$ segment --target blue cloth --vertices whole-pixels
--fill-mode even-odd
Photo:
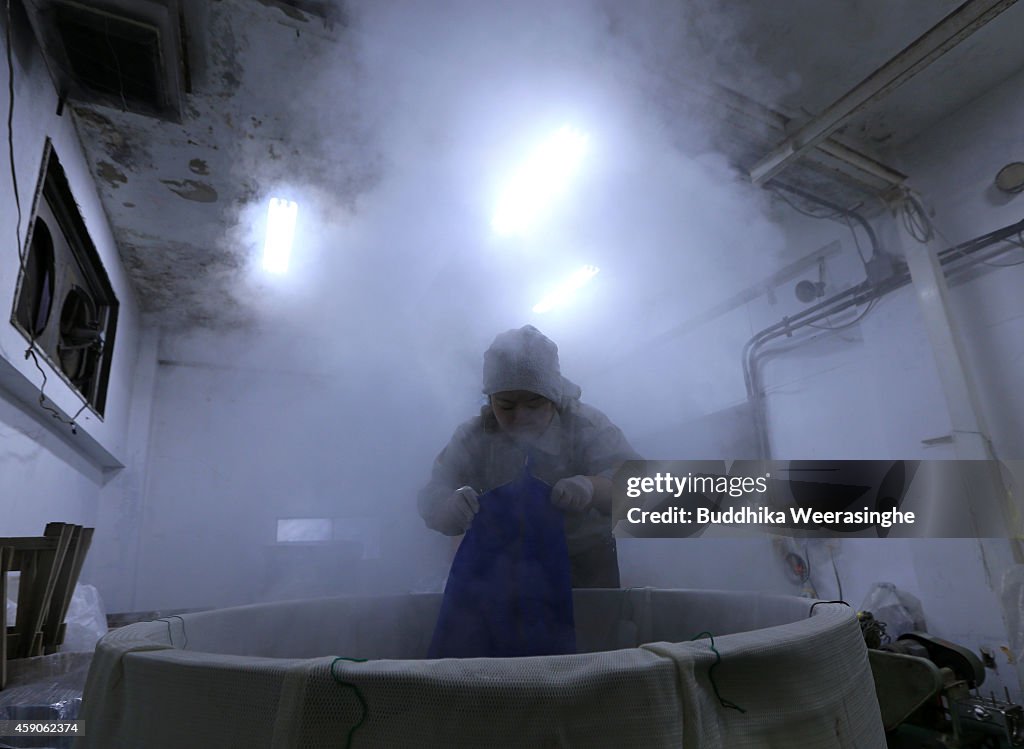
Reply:
[[[480,508],[453,561],[428,657],[508,657],[576,653],[570,566],[562,513],[550,504],[551,487],[524,470],[516,480],[479,496]]]

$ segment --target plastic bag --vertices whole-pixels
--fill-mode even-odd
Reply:
[[[8,685],[0,694],[0,721],[73,721],[79,718],[82,696],[92,658],[92,654],[76,653],[58,653],[51,655],[9,660],[8,665]],[[25,737],[11,736],[0,738],[0,749],[16,748],[72,749],[76,744],[75,738],[68,735],[56,735],[49,737]]]
[[[94,586],[77,584],[65,618],[66,627],[64,641],[60,648],[61,652],[93,652],[96,644],[108,631],[106,615],[100,595]]]
[[[916,597],[904,591],[899,590],[893,583],[879,582],[872,585],[860,609],[871,612],[875,619],[886,624],[885,634],[894,642],[902,634],[913,631],[927,632],[922,604]]]

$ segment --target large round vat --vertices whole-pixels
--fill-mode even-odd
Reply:
[[[222,749],[350,747],[354,749],[417,747],[726,747],[883,749],[885,740],[864,641],[851,609],[796,597],[727,592],[632,589],[574,591],[578,654],[528,658],[425,659],[442,596],[434,594],[304,600],[237,607],[136,624],[112,631],[98,644],[84,694],[85,746],[97,749]]]

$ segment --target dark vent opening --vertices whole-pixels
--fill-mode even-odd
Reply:
[[[45,221],[37,217],[33,227],[31,245],[24,263],[24,272],[18,305],[16,309],[16,321],[34,338],[39,336],[47,326],[53,304],[55,273],[54,245],[52,235]]]
[[[57,7],[56,24],[72,73],[80,85],[127,109],[139,108],[159,110],[167,105],[161,74],[161,50],[158,30],[151,26],[96,10],[74,5],[61,5]]]
[[[103,418],[106,406],[109,378],[112,366],[119,305],[97,250],[90,236],[56,153],[47,138],[30,226],[32,233],[19,274],[11,320],[41,359],[50,363],[61,379],[80,394],[99,417]]]

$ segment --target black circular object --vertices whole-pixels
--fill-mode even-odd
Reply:
[[[815,283],[808,280],[802,280],[795,286],[795,293],[799,301],[804,303],[808,303],[818,298],[818,287]]]
[[[54,245],[52,235],[45,221],[37,217],[33,227],[32,241],[26,258],[19,305],[19,322],[25,327],[32,338],[40,336],[48,324],[52,309],[55,278],[55,268]]]
[[[1019,193],[1024,191],[1024,162],[1013,162],[1003,167],[997,174],[995,180],[996,185],[1001,191],[1012,193]]]
[[[67,294],[62,305],[60,321],[60,333],[58,345],[58,354],[61,370],[76,386],[81,387],[91,377],[97,362],[97,355],[102,343],[96,306],[92,298],[80,287],[74,286]]]

